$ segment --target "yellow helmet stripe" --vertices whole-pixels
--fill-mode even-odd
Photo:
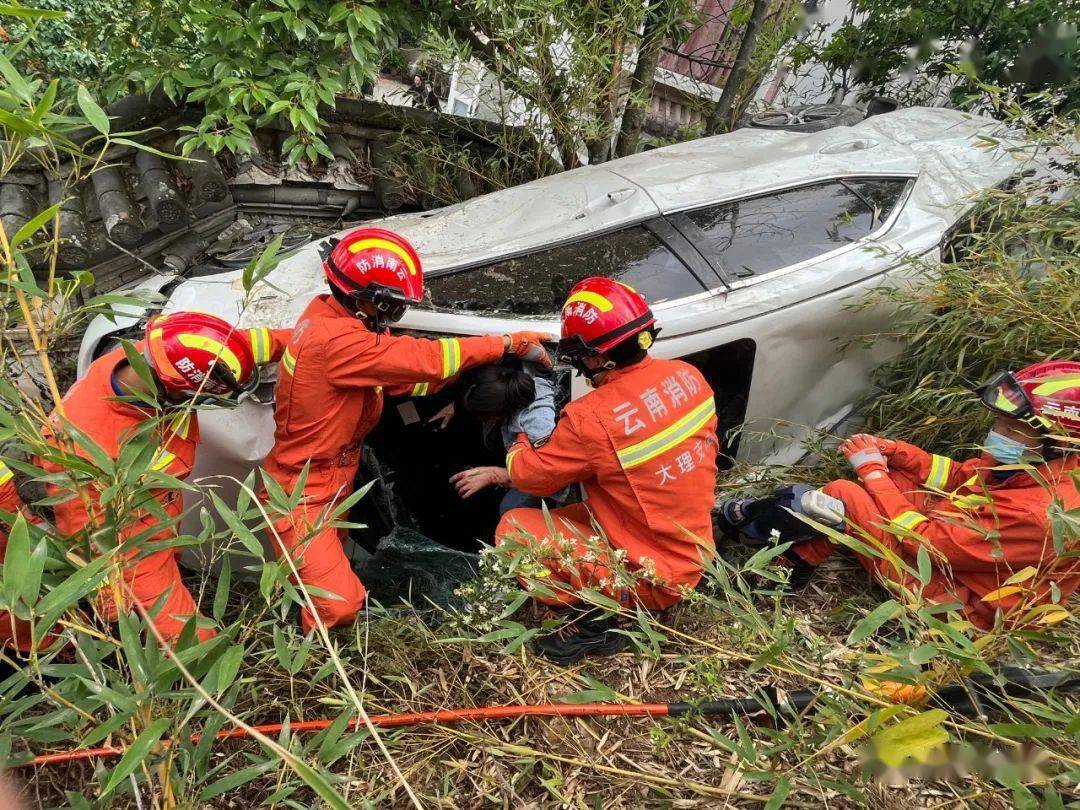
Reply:
[[[350,244],[348,248],[351,253],[357,253],[363,250],[376,248],[390,251],[402,261],[406,266],[410,275],[417,275],[418,270],[411,256],[402,248],[398,245],[388,240],[377,238],[368,238]]]
[[[1071,374],[1067,375],[1059,375],[1050,378],[1033,389],[1033,393],[1040,396],[1049,396],[1072,387],[1080,387],[1080,374]]]
[[[563,305],[564,309],[572,304],[576,302],[584,302],[593,305],[602,312],[608,312],[613,308],[613,304],[606,298],[594,292],[584,290],[571,294]]]
[[[181,334],[176,337],[180,344],[188,348],[200,349],[209,353],[226,363],[234,377],[239,381],[242,374],[242,368],[239,360],[233,352],[223,344],[211,338],[202,335],[186,334]]]
[[[159,372],[173,375],[180,376],[179,372],[172,363],[165,352],[162,344],[163,338],[163,330],[159,328],[151,330],[148,340],[148,345],[152,361]]]

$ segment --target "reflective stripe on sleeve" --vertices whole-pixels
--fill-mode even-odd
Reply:
[[[892,519],[892,523],[896,526],[908,531],[913,531],[915,527],[930,519],[918,512],[913,510],[909,510]]]
[[[688,413],[666,428],[650,437],[618,451],[617,456],[621,466],[625,470],[638,466],[675,447],[695,434],[715,415],[715,400],[710,396]]]
[[[162,448],[155,453],[151,464],[151,470],[160,471],[167,469],[176,458],[174,454]]]
[[[175,435],[182,439],[187,439],[190,432],[191,418],[191,412],[185,411],[172,419],[169,426],[169,430]]]
[[[248,329],[253,354],[256,364],[262,364],[268,362],[271,358],[271,338],[269,329],[265,328]]]
[[[461,363],[461,352],[460,341],[455,338],[445,338],[439,340],[442,350],[442,378],[445,379],[452,377],[457,374]]]
[[[0,461],[0,485],[3,485],[9,482],[13,477],[13,472],[7,465]]]
[[[506,467],[508,475],[512,475],[512,465],[514,457],[524,449],[520,447],[513,447],[508,453],[506,459]]]
[[[925,481],[925,486],[932,489],[939,490],[943,489],[947,482],[951,473],[952,461],[950,458],[936,454],[931,456],[931,465],[929,474]]]
[[[418,383],[414,384],[411,390],[411,396],[425,396],[429,394],[430,384],[425,382],[426,383]]]
[[[287,372],[291,375],[294,373],[295,369],[296,361],[289,348],[286,348],[282,355],[282,365]]]

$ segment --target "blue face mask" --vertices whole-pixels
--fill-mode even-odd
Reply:
[[[983,450],[1001,464],[1018,464],[1025,455],[1030,457],[1036,453],[1022,443],[990,429],[983,443]]]

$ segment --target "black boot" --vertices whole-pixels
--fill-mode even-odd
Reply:
[[[605,617],[601,609],[595,608],[583,613],[565,609],[552,613],[566,618],[563,624],[551,632],[533,641],[533,650],[539,656],[564,666],[572,664],[587,656],[604,656],[616,654],[627,646],[627,636],[615,631],[618,626],[615,616]]]
[[[793,592],[801,591],[807,587],[817,567],[805,561],[790,549],[782,555],[781,559],[787,563],[790,569],[787,585],[788,591]]]

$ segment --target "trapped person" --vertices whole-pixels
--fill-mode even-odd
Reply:
[[[513,509],[504,515],[496,530],[495,544],[526,547],[537,566],[534,571],[553,595],[534,593],[534,597],[561,613],[580,602],[580,590],[594,587],[629,608],[666,609],[681,600],[684,588],[693,588],[702,576],[704,559],[714,554],[712,519],[718,448],[714,394],[699,370],[682,361],[651,358],[648,353],[656,333],[654,317],[643,296],[630,287],[606,278],[591,277],[574,286],[562,309],[560,357],[589,379],[595,390],[567,405],[549,439],[533,443],[522,433],[508,452],[506,464],[510,485],[524,493],[546,497],[573,483],[582,484],[585,502],[550,510],[550,517],[538,508]],[[616,631],[615,617],[603,618],[601,611],[588,611],[533,644],[538,654],[565,665],[588,655],[612,654],[625,647],[626,636]],[[626,571],[636,579],[627,585]]]
[[[483,440],[486,445],[505,454],[523,433],[533,445],[547,438],[556,426],[554,371],[536,364],[524,363],[520,369],[503,365],[485,366],[462,375],[460,401],[461,407],[480,418],[483,428]],[[489,486],[496,485],[510,487],[500,502],[500,515],[511,509],[524,507],[539,508],[544,499],[524,493],[510,486],[509,475],[504,467],[489,466],[468,469],[452,476],[451,480],[461,497],[469,498]],[[564,501],[567,494],[564,490],[548,499],[549,505]],[[442,412],[431,421],[441,419]],[[453,404],[448,407],[452,416]]]
[[[152,318],[134,348],[144,356],[153,378],[146,381],[129,362],[122,347],[97,359],[63,398],[64,417],[54,410],[49,441],[61,453],[74,453],[95,465],[100,452],[114,460],[120,459],[128,441],[152,431],[157,445],[149,468],[181,480],[191,473],[199,440],[198,405],[233,405],[258,385],[258,365],[279,359],[290,330],[242,329],[210,314],[177,312]],[[56,529],[62,536],[85,543],[92,553],[109,553],[111,549],[98,547],[96,537],[114,521],[123,521],[114,529],[117,544],[139,537],[141,547],[128,553],[123,566],[122,601],[134,600],[145,609],[164,639],[177,638],[189,618],[197,613],[195,602],[180,577],[177,561],[178,549],[166,546],[177,534],[176,522],[183,513],[183,490],[176,488],[153,489],[153,503],[133,504],[130,510],[118,512],[100,504],[103,483],[67,469],[56,459],[41,459],[40,464],[47,472],[76,478],[69,484],[47,483],[49,496],[70,496],[55,504]],[[98,594],[103,614],[111,620],[128,606],[114,604],[113,595],[103,590]],[[199,628],[198,636],[203,641],[215,635],[210,628]]]
[[[342,548],[344,530],[327,524],[327,515],[334,503],[352,494],[364,439],[381,417],[384,393],[420,395],[432,393],[470,367],[498,362],[507,354],[550,363],[539,341],[549,336],[534,332],[432,340],[390,334],[388,326],[402,318],[408,307],[423,300],[423,278],[420,257],[401,235],[379,228],[359,228],[324,245],[323,268],[331,293],[314,297],[301,315],[280,361],[275,410],[275,442],[263,468],[289,493],[297,487],[308,465],[301,502],[295,511],[275,522],[275,530],[296,563],[302,581],[323,591],[311,595],[319,617],[328,627],[352,622],[367,595]],[[305,633],[315,628],[315,619],[305,607],[300,614]],[[277,553],[283,553],[278,541],[272,542]]]
[[[980,389],[983,405],[997,416],[979,455],[962,462],[928,452],[905,442],[858,434],[840,446],[861,482],[838,480],[792,500],[790,487],[782,492],[795,512],[803,498],[824,494],[833,503],[833,525],[867,544],[867,534],[882,557],[856,553],[858,561],[881,583],[898,594],[921,592],[930,602],[957,602],[971,622],[984,630],[993,627],[998,611],[1014,626],[1038,619],[1052,600],[1063,605],[1080,584],[1080,561],[1075,548],[1056,549],[1049,508],[1055,503],[1063,512],[1080,508],[1080,443],[1080,361],[1037,362],[1015,373],[999,373]],[[798,566],[811,570],[830,556],[835,546],[804,523],[786,519],[775,498],[726,502],[721,511],[735,529],[760,540],[776,527],[782,541],[796,541],[791,553]],[[918,549],[929,550],[932,572],[927,584],[919,583]],[[824,510],[815,510],[819,522],[829,523]]]

